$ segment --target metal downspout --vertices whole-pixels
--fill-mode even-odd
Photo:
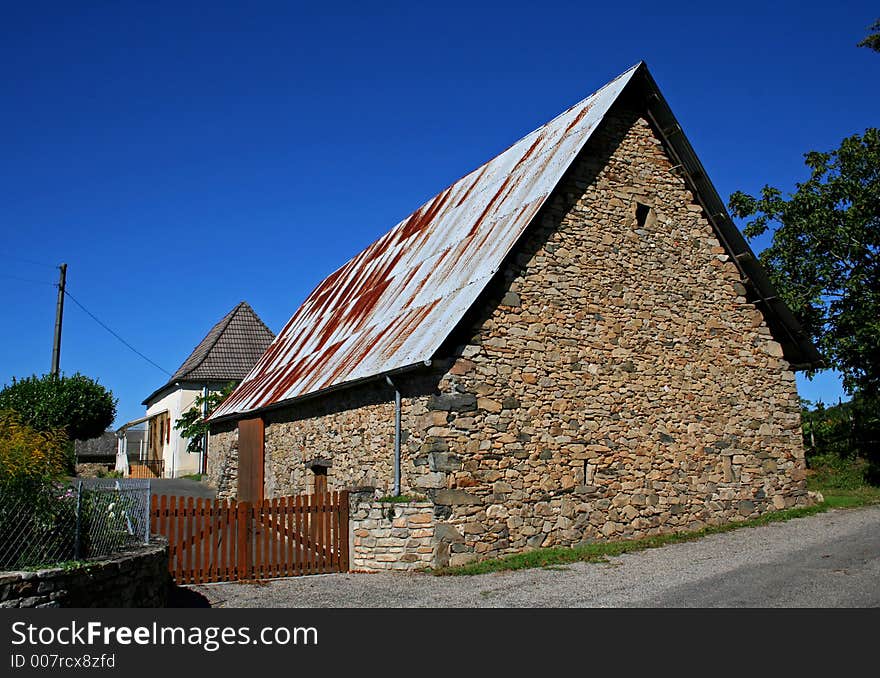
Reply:
[[[386,381],[395,390],[395,427],[394,450],[394,481],[393,496],[400,496],[401,484],[401,396],[400,392],[390,377],[386,377]]]
[[[207,453],[208,437],[207,429],[203,435],[202,444],[199,459],[199,474],[205,474],[205,466]],[[208,392],[208,386],[206,383],[203,387],[202,398],[203,396],[203,413],[202,420],[206,419],[208,414],[208,406],[207,402]]]

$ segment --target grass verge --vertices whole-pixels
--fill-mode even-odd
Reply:
[[[741,528],[754,527],[821,513],[833,508],[849,508],[880,503],[880,488],[868,486],[845,490],[818,486],[810,488],[823,492],[824,502],[815,506],[770,512],[754,519],[708,527],[696,531],[652,536],[639,539],[610,542],[597,542],[574,547],[560,547],[540,549],[460,566],[434,569],[429,572],[437,576],[470,575],[535,568],[552,568],[572,562],[606,562],[609,557],[636,551],[696,540],[709,535],[722,533]]]

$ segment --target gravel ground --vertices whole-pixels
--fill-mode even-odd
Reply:
[[[742,529],[689,542],[614,557],[606,564],[579,563],[552,568],[462,577],[438,577],[422,574],[332,574],[275,580],[256,584],[231,583],[189,587],[215,607],[303,607],[308,608],[439,607],[642,607],[646,608],[719,607],[880,607],[880,506],[844,511],[840,510],[756,528]]]

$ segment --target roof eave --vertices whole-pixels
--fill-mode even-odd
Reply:
[[[755,302],[763,312],[771,314],[786,337],[782,343],[786,359],[794,370],[819,369],[826,366],[822,357],[772,283],[746,240],[730,217],[722,200],[656,83],[645,65],[641,64],[637,72],[643,79],[633,78],[630,84],[641,82],[645,88],[645,106],[652,123],[678,166],[689,188],[701,205],[712,227],[745,281],[749,282],[756,297]]]
[[[241,381],[237,378],[219,379],[180,378],[167,383],[155,391],[142,402],[142,405],[147,406],[167,391],[168,392],[189,386],[194,386],[201,387],[213,385],[224,385],[231,381]]]
[[[210,424],[221,423],[241,419],[261,416],[268,412],[293,406],[306,401],[333,393],[340,390],[356,387],[374,381],[380,380],[400,374],[428,368],[432,365],[431,359],[366,377],[333,385],[326,388],[243,412],[232,412],[216,418],[209,416],[206,421]]]

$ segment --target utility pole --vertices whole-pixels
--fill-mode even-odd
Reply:
[[[54,334],[51,374],[54,376],[59,376],[61,337],[63,312],[67,264],[63,263],[59,266],[60,272],[58,287],[58,293]]]

